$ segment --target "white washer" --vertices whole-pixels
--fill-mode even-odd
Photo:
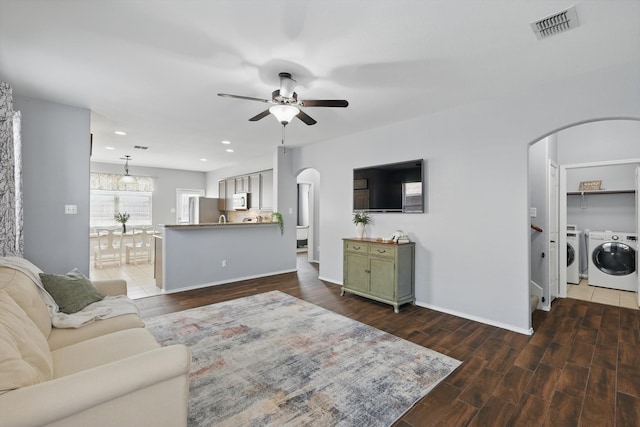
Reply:
[[[576,284],[580,284],[580,252],[579,248],[581,231],[579,230],[572,229],[567,225],[567,260],[566,273],[567,283]]]
[[[630,233],[606,231],[590,231],[588,252],[589,256],[588,279],[589,285],[629,291],[636,291],[638,286],[636,267],[637,239],[636,233]]]

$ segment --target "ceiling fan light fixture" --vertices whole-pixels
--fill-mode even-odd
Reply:
[[[269,112],[274,115],[279,122],[284,126],[285,126],[301,111],[297,107],[290,105],[283,104],[285,105],[275,105],[269,108]]]

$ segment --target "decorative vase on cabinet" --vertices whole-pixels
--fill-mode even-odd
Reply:
[[[406,303],[415,304],[415,268],[414,261],[415,243],[384,243],[371,239],[359,239],[343,239],[343,284],[341,295],[347,292],[372,299],[381,302],[393,305],[395,314],[399,312],[399,305]]]
[[[356,226],[356,231],[357,237],[358,239],[362,239],[364,236],[365,224],[361,223],[357,223]]]

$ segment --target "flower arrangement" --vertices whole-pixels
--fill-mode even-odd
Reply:
[[[271,221],[274,222],[275,222],[279,223],[280,227],[281,235],[283,234],[284,228],[283,219],[281,213],[275,211],[272,213],[272,217]]]
[[[123,228],[123,233],[126,233],[126,223],[129,219],[131,215],[125,212],[124,214],[120,213],[116,214],[114,217],[115,221],[122,224]]]
[[[353,223],[357,225],[357,224],[361,224],[366,225],[373,221],[372,220],[372,219],[368,213],[369,212],[363,211],[355,211],[353,214]]]

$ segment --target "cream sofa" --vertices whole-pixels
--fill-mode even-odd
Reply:
[[[180,345],[161,347],[136,314],[129,314],[97,321],[75,329],[60,329],[52,327],[48,310],[36,286],[25,274],[7,267],[0,267],[0,386],[0,427],[55,426],[186,426],[188,403],[188,375],[191,358],[187,347]],[[104,295],[126,294],[126,283],[122,280],[95,282],[96,288]]]

